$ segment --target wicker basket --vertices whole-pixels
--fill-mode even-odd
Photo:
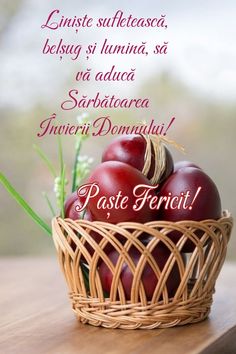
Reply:
[[[157,221],[141,224],[132,222],[120,223],[115,225],[103,222],[92,222],[81,220],[62,219],[58,217],[53,219],[52,224],[54,242],[58,253],[59,261],[68,285],[73,309],[79,320],[83,323],[110,328],[134,329],[139,328],[148,329],[169,327],[202,321],[209,315],[216,280],[223,264],[232,227],[233,221],[228,212],[224,212],[222,218],[218,220],[206,220],[199,222],[189,221],[173,222]],[[151,299],[147,299],[142,281],[142,272],[147,262],[155,273],[158,280],[155,290]],[[109,296],[105,297],[99,273],[99,265],[101,261],[106,263],[113,275],[113,279]],[[170,251],[170,255],[163,269],[159,269],[152,256],[152,251],[159,243],[163,243]],[[123,261],[128,264],[133,274],[133,279],[130,299],[126,299],[125,292],[120,278]],[[168,276],[177,265],[180,276],[180,280],[173,297],[169,297],[166,283]],[[104,251],[109,244],[119,252],[119,258],[115,266],[111,262]],[[194,251],[185,257],[181,251],[185,243],[189,238],[195,245]],[[142,255],[136,265],[129,256],[129,247],[136,247]],[[171,240],[168,234],[177,231],[182,234],[176,246]],[[145,233],[151,235],[149,244],[143,245],[139,238]],[[97,244],[90,234],[94,232],[101,235],[101,241]],[[89,269],[89,291],[86,285],[85,268]],[[95,251],[91,253],[91,246]],[[88,243],[90,247],[90,253],[88,249]]]

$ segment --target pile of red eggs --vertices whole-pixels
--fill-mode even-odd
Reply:
[[[222,213],[220,197],[216,186],[209,176],[198,166],[188,161],[181,161],[174,164],[170,151],[164,146],[164,158],[165,164],[161,174],[156,167],[160,165],[160,161],[154,161],[160,155],[155,154],[155,144],[153,144],[149,170],[144,176],[143,171],[146,157],[147,141],[143,135],[125,135],[114,139],[105,149],[102,156],[102,161],[91,173],[86,183],[92,184],[96,183],[99,187],[99,192],[88,203],[85,210],[81,212],[76,212],[76,206],[83,204],[83,197],[78,198],[77,192],[73,193],[67,200],[65,204],[65,216],[74,220],[80,219],[82,215],[84,219],[91,221],[102,221],[111,223],[132,222],[144,223],[157,220],[174,221],[188,220],[199,221],[207,219],[219,219]],[[191,208],[167,208],[161,205],[159,209],[151,209],[147,202],[140,210],[134,210],[135,197],[133,193],[134,188],[138,185],[152,186],[153,174],[158,172],[158,188],[150,190],[150,197],[158,195],[158,198],[170,195],[179,195],[188,191],[194,195],[198,187],[201,187],[201,191]],[[151,299],[158,280],[151,266],[147,263],[143,270],[142,279],[147,298]],[[128,197],[129,202],[126,208],[111,208],[107,210],[98,207],[98,202],[101,197],[111,198],[120,194]],[[162,243],[158,243],[151,254],[162,271],[171,252]],[[124,261],[120,277],[127,299],[130,299],[133,275],[127,264]],[[104,291],[109,293],[113,276],[106,263],[101,261],[99,265],[99,273]],[[178,286],[180,279],[179,269],[176,263],[173,267],[166,284],[169,296],[173,296]],[[129,249],[129,255],[136,266],[141,255],[134,246]],[[117,250],[106,248],[107,255],[115,266],[119,256]],[[192,252],[196,246],[188,239],[182,248],[182,252]],[[172,232],[167,235],[176,244],[182,235],[177,232]],[[150,241],[150,235],[145,235],[140,240],[145,245]],[[95,233],[90,234],[98,244],[101,240],[101,236]],[[93,251],[88,244],[88,249],[91,255]],[[203,236],[200,232],[199,237]]]

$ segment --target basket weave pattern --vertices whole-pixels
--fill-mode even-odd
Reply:
[[[215,283],[224,261],[233,221],[228,212],[224,212],[223,218],[216,220],[205,220],[200,222],[190,221],[173,222],[155,221],[144,224],[129,222],[114,224],[81,220],[74,221],[69,219],[54,218],[52,222],[53,238],[58,254],[59,262],[67,282],[73,309],[80,322],[102,327],[131,329],[140,328],[150,329],[155,328],[163,328],[197,322],[206,318],[210,311]],[[142,281],[142,272],[147,262],[154,272],[158,280],[155,290],[151,299],[147,299]],[[113,275],[113,279],[109,296],[104,294],[98,269],[101,260],[106,263]],[[163,269],[159,269],[151,253],[158,244],[162,243],[169,249],[170,255]],[[125,262],[133,274],[133,278],[130,299],[126,299],[125,292],[120,278],[122,266]],[[172,270],[177,264],[181,280],[173,297],[169,298],[166,282]],[[118,251],[119,257],[115,265],[108,258],[105,250],[108,244]],[[194,251],[185,258],[181,250],[189,238],[195,245]],[[135,247],[142,254],[136,266],[129,255],[129,247]],[[176,246],[167,235],[176,230],[182,235]],[[144,245],[139,239],[144,233],[151,236],[149,243]],[[89,269],[89,291],[86,287],[83,269]],[[101,242],[96,243],[91,235],[94,232],[101,235]],[[88,243],[93,248],[95,252],[88,251]]]

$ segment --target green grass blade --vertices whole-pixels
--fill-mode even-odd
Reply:
[[[61,140],[60,136],[57,136],[58,140],[58,150],[60,165],[60,184],[61,182],[60,191],[60,197],[59,199],[60,203],[60,207],[61,217],[64,218],[64,211],[65,193],[65,166],[63,157],[63,153]]]
[[[75,156],[74,164],[72,172],[72,194],[77,188],[76,182],[77,178],[77,172],[78,158],[80,153],[81,145],[81,139],[79,138],[78,137],[76,138],[80,140],[77,143],[76,151]]]
[[[57,216],[56,215],[55,211],[49,198],[47,194],[45,193],[47,192],[42,192],[42,194],[46,201],[53,217]]]
[[[84,279],[85,287],[88,292],[90,291],[89,282],[89,270],[86,266],[85,264],[81,263],[81,268]]]
[[[57,136],[58,140],[58,152],[59,156],[60,168],[60,174],[62,175],[63,170],[64,166],[63,157],[62,147],[61,140],[60,136]]]
[[[53,165],[49,159],[43,151],[38,145],[34,144],[33,147],[34,149],[38,154],[47,166],[49,170],[53,176],[55,179],[57,175],[55,169]]]
[[[47,234],[52,235],[52,233],[51,229],[39,216],[28,204],[19,194],[10,183],[5,176],[1,173],[0,174],[0,181],[5,188],[9,193],[16,201],[25,211]]]
[[[64,210],[65,194],[65,166],[64,164],[61,174],[61,190],[60,203],[61,217],[64,218],[65,216]]]

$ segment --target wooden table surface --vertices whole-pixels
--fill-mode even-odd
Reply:
[[[225,264],[218,280],[213,306],[209,319],[197,324],[168,329],[142,330],[126,330],[97,328],[89,325],[83,325],[78,323],[71,309],[63,276],[60,272],[56,258],[1,258],[0,263],[0,353],[7,354],[72,354],[76,353],[85,354],[127,354],[164,354],[172,353],[176,354],[211,353],[236,353],[236,284],[235,280],[236,264]]]

